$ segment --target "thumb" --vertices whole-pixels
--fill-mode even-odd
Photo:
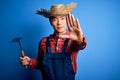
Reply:
[[[59,35],[60,38],[69,38],[69,35]]]

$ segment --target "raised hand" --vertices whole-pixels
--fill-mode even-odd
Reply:
[[[61,38],[68,38],[75,41],[80,42],[78,43],[82,42],[83,38],[83,33],[79,23],[78,19],[74,19],[74,16],[70,13],[69,13],[66,18],[67,26],[68,24],[69,34],[67,35],[60,35]]]

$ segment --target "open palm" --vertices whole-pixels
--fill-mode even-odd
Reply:
[[[69,13],[66,18],[67,23],[69,31],[69,34],[65,35],[60,35],[60,37],[64,38],[68,38],[72,40],[82,42],[83,36],[82,30],[79,23],[78,19],[74,19],[74,16],[73,15]]]

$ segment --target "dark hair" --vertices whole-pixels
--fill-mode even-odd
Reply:
[[[51,21],[52,17],[49,17],[49,21],[51,25],[52,25]]]
[[[50,16],[49,19],[51,25],[52,25],[51,20],[56,17],[54,16]],[[63,16],[67,16],[69,14],[62,14],[64,15],[60,15]]]
[[[49,16],[49,21],[52,26],[51,20],[54,18],[55,18],[55,16],[51,16],[50,18]]]

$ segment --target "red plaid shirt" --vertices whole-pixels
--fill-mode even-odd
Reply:
[[[67,46],[66,51],[71,54],[72,65],[75,73],[76,73],[77,67],[77,63],[76,62],[78,51],[84,49],[86,46],[86,39],[84,36],[83,41],[81,44],[78,44],[77,42],[70,40],[69,41]],[[46,52],[46,42],[47,38],[45,37],[42,39],[41,40],[39,44],[38,58],[37,59],[33,59],[33,57],[31,60],[30,67],[34,69],[37,69],[38,65],[38,62],[42,61],[42,54],[45,54]],[[51,50],[53,53],[57,53],[62,52],[62,48],[64,44],[65,39],[59,38],[54,35],[50,35],[49,38],[50,36],[50,44]]]

